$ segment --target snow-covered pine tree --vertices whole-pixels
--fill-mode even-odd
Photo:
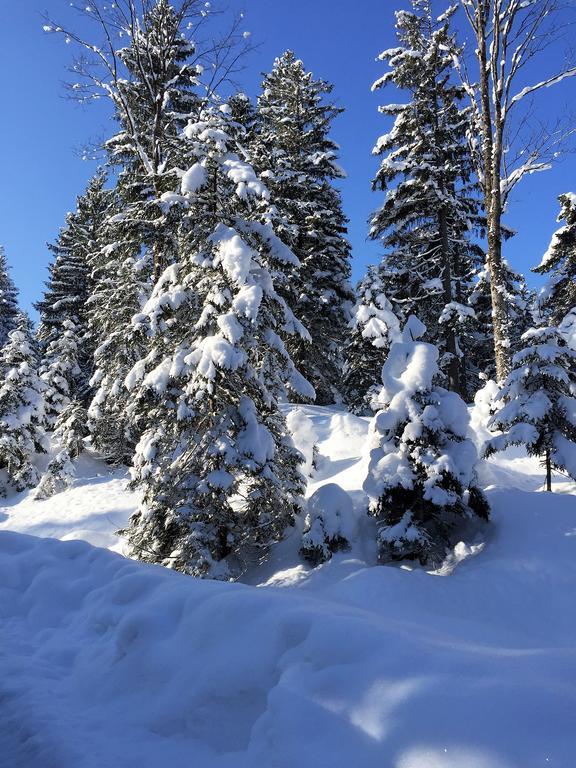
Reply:
[[[258,102],[258,129],[249,146],[256,169],[265,177],[276,215],[277,232],[291,248],[300,262],[299,269],[290,268],[289,279],[278,284],[279,292],[310,333],[311,342],[295,337],[284,339],[288,350],[297,367],[315,387],[317,404],[332,403],[341,399],[339,388],[342,366],[342,349],[354,296],[349,284],[350,270],[350,246],[345,237],[347,220],[343,213],[340,194],[333,182],[343,177],[343,172],[337,164],[338,147],[330,137],[331,123],[342,110],[326,100],[333,88],[325,80],[315,80],[290,50],[275,60],[272,70],[264,79]]]
[[[141,269],[146,269],[153,285],[165,267],[174,262],[176,246],[173,236],[178,227],[177,217],[180,209],[172,203],[178,184],[177,169],[179,164],[180,134],[192,114],[197,115],[201,104],[197,91],[201,67],[191,61],[197,51],[186,30],[186,12],[182,4],[177,10],[168,0],[156,0],[155,4],[145,4],[143,16],[135,20],[135,31],[130,36],[130,45],[117,51],[117,57],[125,71],[126,77],[118,80],[112,92],[116,119],[120,125],[120,131],[106,143],[111,163],[120,167],[117,189],[123,220],[123,235],[138,243],[147,258],[141,260]]]
[[[48,498],[70,486],[75,476],[75,469],[74,462],[85,448],[85,439],[89,434],[87,426],[87,412],[80,400],[72,400],[59,415],[53,435],[54,440],[59,449],[48,465],[34,492],[34,498],[39,500]]]
[[[416,318],[410,317],[404,329],[402,341],[393,342],[382,372],[383,386],[379,395],[380,410],[373,419],[370,430],[370,456],[368,472],[364,487],[370,499],[370,514],[377,520],[379,556],[382,562],[410,559],[431,567],[439,566],[449,551],[457,542],[456,538],[465,523],[477,517],[487,519],[489,512],[487,501],[475,483],[476,448],[466,436],[469,418],[466,406],[458,394],[435,385],[438,372],[438,350],[432,345],[417,340],[426,330]]]
[[[42,366],[46,370],[54,361],[47,356],[47,348],[62,337],[65,323],[70,321],[74,326],[78,341],[78,363],[80,374],[75,381],[75,389],[71,394],[86,401],[90,398],[88,382],[91,376],[95,343],[88,326],[88,299],[94,288],[91,275],[92,268],[91,264],[95,254],[104,245],[103,238],[104,226],[114,200],[114,191],[105,189],[106,173],[100,169],[90,181],[85,192],[78,197],[75,211],[67,215],[65,225],[60,231],[55,244],[48,246],[54,255],[54,260],[49,268],[49,276],[43,298],[34,306],[41,315],[37,335],[43,353]]]
[[[18,312],[18,293],[15,285],[10,275],[4,248],[0,245],[0,351],[4,346],[8,340],[8,336],[16,327],[17,318]]]
[[[450,7],[440,18],[434,18],[430,0],[412,0],[412,11],[397,11],[396,27],[399,46],[385,51],[378,57],[389,64],[390,70],[374,84],[373,90],[392,85],[409,96],[407,103],[382,105],[380,112],[395,119],[392,129],[379,138],[373,152],[382,159],[372,187],[386,191],[384,203],[372,217],[370,237],[381,240],[386,250],[382,271],[386,294],[402,323],[411,313],[417,313],[428,328],[427,339],[440,349],[440,367],[449,389],[466,396],[465,347],[466,325],[473,317],[467,305],[472,278],[482,254],[469,235],[481,225],[478,187],[474,181],[467,137],[471,112],[462,106],[463,88],[451,78],[454,56],[458,55],[458,47],[450,30],[450,20],[457,6]]]
[[[39,475],[33,463],[35,454],[46,452],[46,436],[43,428],[44,414],[43,386],[38,373],[38,361],[36,349],[30,332],[30,320],[24,312],[17,315],[17,328],[9,333],[7,342],[0,353],[0,368],[4,373],[3,380],[0,384],[0,493],[5,494],[9,487],[19,491],[34,487],[38,481]]]
[[[124,384],[125,378],[135,363],[145,354],[146,338],[132,323],[133,316],[139,313],[149,291],[149,281],[144,277],[134,256],[135,245],[132,241],[122,242],[122,220],[116,222],[111,218],[108,235],[110,244],[102,248],[91,260],[95,280],[93,292],[89,300],[88,321],[90,335],[97,343],[94,355],[94,372],[89,383],[94,394],[88,408],[88,422],[92,445],[110,464],[130,463],[139,432],[133,420],[129,405],[131,397]]]
[[[45,386],[45,413],[46,425],[49,429],[53,428],[61,412],[67,407],[71,400],[82,388],[79,383],[81,375],[80,363],[81,345],[77,327],[71,319],[65,319],[62,323],[59,336],[51,334],[52,338],[45,350],[42,364],[40,368],[40,374]]]
[[[295,450],[276,402],[289,380],[301,396],[311,396],[311,387],[298,375],[280,337],[291,332],[305,335],[305,331],[275,290],[270,272],[299,267],[295,256],[277,236],[266,218],[268,190],[237,152],[238,125],[231,122],[225,106],[208,109],[186,127],[190,168],[182,175],[181,190],[188,213],[179,230],[181,260],[166,269],[135,324],[146,328],[150,338],[150,350],[126,379],[146,429],[137,446],[133,472],[134,484],[142,493],[141,509],[133,516],[127,532],[131,555],[194,575],[232,578],[282,535],[300,504],[305,483],[299,467],[303,457]]]
[[[558,218],[558,222],[565,221],[564,225],[554,233],[550,244],[539,265],[532,271],[548,275],[548,280],[539,297],[540,309],[551,324],[558,326],[569,312],[576,307],[576,195],[572,193],[565,193],[559,197],[561,208]]]
[[[381,387],[381,372],[392,341],[399,332],[399,323],[386,296],[381,274],[381,267],[373,265],[369,267],[365,276],[360,282],[357,289],[357,302],[349,325],[348,338],[344,348],[344,364],[342,388],[346,404],[355,413],[362,415],[372,415],[372,400]]]
[[[562,334],[555,327],[531,328],[522,337],[523,348],[512,358],[512,368],[496,399],[504,405],[492,417],[489,423],[490,430],[503,432],[490,440],[484,453],[489,456],[512,445],[524,445],[529,455],[543,458],[546,471],[546,490],[552,491],[552,470],[565,471],[576,481],[576,352],[568,346]]]

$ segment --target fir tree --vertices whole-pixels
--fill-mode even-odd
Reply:
[[[104,171],[99,171],[90,182],[84,194],[78,198],[75,211],[67,215],[65,225],[61,230],[55,245],[48,245],[55,258],[49,269],[49,277],[43,299],[35,305],[40,314],[40,322],[37,335],[43,350],[42,368],[46,369],[55,364],[53,352],[47,351],[61,340],[67,323],[74,326],[78,347],[77,364],[80,370],[74,381],[74,390],[68,393],[86,400],[89,395],[88,382],[92,373],[94,340],[89,331],[87,311],[89,297],[94,289],[91,273],[91,264],[95,253],[104,245],[102,241],[104,225],[113,201],[113,191],[103,189],[106,178]]]
[[[121,237],[121,224],[112,223],[109,235],[113,242],[96,254],[93,262],[96,279],[95,289],[89,301],[88,323],[91,335],[97,342],[94,357],[94,372],[89,383],[94,393],[88,408],[88,421],[92,445],[111,464],[130,463],[139,434],[129,408],[131,397],[123,382],[133,366],[142,356],[146,347],[146,341],[142,334],[132,323],[132,318],[140,312],[148,289],[148,281],[143,281],[139,265],[130,252],[134,246],[129,241],[127,245],[113,237]]]
[[[38,481],[39,475],[33,463],[35,454],[45,452],[46,440],[43,427],[44,415],[43,386],[37,371],[38,362],[37,355],[29,327],[29,319],[23,312],[17,316],[17,327],[9,335],[8,340],[0,354],[0,369],[5,372],[0,388],[0,469],[4,476],[1,489],[4,494],[9,486],[18,491],[33,487]]]
[[[477,517],[488,518],[488,505],[482,493],[475,484],[474,467],[476,460],[476,448],[466,436],[469,418],[466,406],[458,394],[435,385],[434,380],[438,374],[438,350],[432,345],[415,340],[426,330],[415,318],[410,318],[403,332],[403,341],[394,341],[382,372],[383,387],[379,395],[380,410],[371,423],[371,447],[368,474],[363,487],[370,497],[370,514],[376,519],[380,560],[384,562],[407,559],[418,560],[422,565],[438,567],[455,543],[464,523]]]
[[[485,450],[487,457],[512,445],[524,445],[529,455],[543,458],[546,470],[546,490],[551,491],[552,469],[566,472],[576,481],[576,352],[569,347],[561,333],[555,327],[531,328],[522,336],[523,348],[512,358],[512,369],[495,400],[504,404],[492,417],[489,423],[490,430],[504,432],[491,439]]]
[[[370,237],[381,240],[387,251],[382,268],[386,294],[402,323],[411,313],[417,313],[428,328],[428,340],[440,348],[440,369],[445,376],[448,388],[465,396],[466,382],[464,340],[472,314],[467,307],[471,281],[481,255],[479,248],[470,240],[470,233],[481,225],[477,186],[473,180],[471,159],[467,139],[470,117],[469,109],[461,106],[464,90],[452,82],[451,73],[458,48],[450,29],[450,19],[457,7],[453,7],[437,19],[433,18],[430,0],[412,0],[413,12],[399,11],[396,15],[399,46],[383,52],[379,58],[388,63],[390,70],[374,84],[373,90],[392,85],[410,95],[406,104],[389,104],[379,108],[382,113],[395,119],[390,132],[380,137],[373,152],[383,158],[372,187],[386,191],[384,203],[372,217]]]
[[[265,220],[268,193],[261,180],[237,152],[235,136],[239,128],[223,109],[208,109],[185,129],[191,166],[182,177],[181,187],[188,213],[179,230],[181,261],[165,270],[136,322],[150,335],[150,350],[126,379],[136,406],[135,419],[147,424],[135,452],[133,482],[142,491],[142,507],[132,519],[127,533],[132,555],[195,575],[232,579],[281,535],[300,505],[304,482],[299,467],[303,457],[295,450],[276,402],[287,381],[308,397],[312,392],[295,370],[280,337],[289,332],[306,333],[274,289],[269,269],[297,268],[298,261]]]
[[[18,293],[13,281],[9,273],[7,261],[4,248],[0,245],[0,351],[4,346],[8,339],[9,334],[16,328],[17,317],[18,313]]]
[[[88,434],[86,410],[80,401],[73,399],[59,415],[54,432],[54,439],[59,448],[57,452],[50,462],[34,492],[34,498],[39,500],[48,498],[68,488],[72,483],[75,476],[75,469],[74,462],[83,451]]]
[[[557,221],[565,221],[564,225],[554,233],[551,242],[538,267],[533,270],[538,273],[548,275],[549,279],[540,296],[540,308],[552,325],[558,326],[569,312],[576,307],[576,195],[569,192],[558,197],[562,208]]]
[[[275,61],[272,71],[265,77],[258,101],[258,131],[250,144],[255,166],[265,177],[275,212],[278,234],[288,243],[300,262],[299,270],[291,270],[288,282],[277,286],[288,304],[310,333],[311,341],[301,338],[286,338],[287,348],[296,365],[315,387],[317,404],[328,404],[340,399],[339,387],[342,365],[341,353],[353,299],[349,284],[350,268],[350,247],[345,237],[347,220],[343,213],[340,194],[332,183],[345,175],[336,163],[338,147],[330,137],[331,122],[342,110],[327,101],[333,87],[324,80],[315,80],[290,50]]]
[[[59,415],[67,406],[73,397],[82,388],[77,384],[82,372],[79,366],[80,350],[80,342],[77,328],[72,320],[64,320],[61,329],[61,335],[53,337],[46,348],[43,358],[43,363],[40,369],[40,374],[45,386],[45,417],[48,428],[53,428]]]
[[[358,299],[349,326],[349,335],[344,350],[343,391],[346,403],[352,411],[361,415],[372,414],[372,402],[381,382],[381,372],[392,341],[399,330],[399,323],[385,294],[380,267],[371,265],[358,287],[357,292]]]

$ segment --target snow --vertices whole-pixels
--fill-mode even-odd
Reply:
[[[138,504],[122,470],[112,472],[90,454],[80,458],[72,487],[46,501],[35,501],[29,492],[9,497],[0,508],[1,698],[4,726],[0,731],[0,765],[28,768],[155,768],[159,766],[217,768],[526,768],[572,767],[576,743],[576,616],[573,597],[576,574],[576,517],[573,484],[555,475],[554,494],[541,493],[543,469],[517,447],[481,464],[481,481],[487,489],[494,516],[486,541],[458,545],[451,568],[436,573],[376,565],[375,534],[362,490],[368,422],[336,407],[285,406],[286,411],[307,419],[311,428],[294,430],[318,447],[317,466],[307,490],[327,507],[335,497],[352,514],[351,550],[334,554],[328,563],[313,569],[298,557],[303,519],[264,565],[247,573],[243,584],[195,580],[166,569],[124,559],[118,534]]]

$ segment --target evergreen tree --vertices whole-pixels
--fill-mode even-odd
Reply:
[[[182,177],[181,191],[186,200],[187,214],[179,231],[181,260],[166,269],[136,322],[150,335],[149,352],[134,367],[126,382],[136,405],[135,420],[147,425],[137,446],[133,471],[134,485],[142,490],[142,506],[132,519],[127,533],[132,555],[198,576],[233,578],[254,558],[262,555],[270,543],[280,538],[300,504],[305,482],[299,468],[303,457],[295,450],[276,401],[284,392],[284,381],[290,381],[300,395],[311,395],[311,387],[297,374],[280,335],[305,332],[275,290],[268,267],[281,273],[288,265],[297,269],[298,261],[261,215],[267,210],[267,190],[251,168],[238,154],[235,136],[238,130],[226,107],[208,109],[186,127],[190,167]]]
[[[132,318],[140,312],[148,290],[148,282],[142,279],[141,271],[131,252],[134,246],[130,241],[126,244],[121,241],[121,225],[112,221],[109,236],[112,242],[95,255],[93,263],[96,280],[94,292],[89,301],[88,322],[91,336],[97,341],[94,357],[94,373],[89,383],[94,393],[88,408],[88,422],[92,444],[110,464],[130,463],[139,434],[131,415],[129,405],[131,397],[123,382],[133,366],[142,356],[146,347],[146,340],[138,328],[132,325]]]
[[[1,490],[4,494],[9,486],[18,491],[33,487],[38,481],[39,474],[33,464],[34,454],[46,452],[46,440],[43,427],[44,415],[43,386],[37,371],[38,362],[37,355],[29,327],[29,319],[23,312],[17,316],[17,328],[10,333],[6,344],[0,353],[0,370],[5,372],[3,380],[0,385],[0,470],[3,476]]]
[[[558,197],[562,208],[557,221],[565,221],[564,225],[554,233],[550,244],[539,266],[533,270],[540,274],[545,274],[549,276],[548,283],[544,288],[540,296],[540,307],[551,324],[558,326],[569,312],[576,307],[576,195],[569,192]]]
[[[70,486],[75,476],[74,462],[85,448],[85,440],[88,434],[86,409],[79,400],[72,400],[59,415],[54,432],[54,439],[59,449],[48,465],[34,493],[34,498],[39,500],[48,498]]]
[[[552,469],[566,472],[576,481],[576,352],[569,347],[561,333],[555,327],[531,328],[522,336],[523,348],[512,358],[512,368],[497,397],[503,405],[492,417],[489,423],[490,430],[503,432],[490,440],[485,452],[488,457],[495,452],[504,450],[511,445],[524,445],[529,455],[543,458],[546,469],[546,489],[551,492]]]
[[[426,330],[415,318],[410,318],[403,332],[403,341],[394,341],[382,372],[383,386],[378,398],[382,409],[376,414],[371,425],[371,447],[368,474],[363,487],[370,497],[370,514],[377,520],[379,555],[382,562],[410,559],[419,561],[422,565],[438,567],[455,543],[463,525],[477,516],[486,519],[489,513],[488,504],[475,482],[476,448],[466,436],[469,418],[466,406],[458,394],[435,385],[434,380],[438,374],[438,350],[432,345],[415,340]]]
[[[4,248],[0,245],[0,351],[4,346],[8,339],[9,334],[16,328],[17,317],[18,313],[18,293],[13,281],[9,273],[7,261]]]
[[[481,225],[478,188],[472,177],[472,163],[467,140],[471,112],[460,104],[465,91],[453,82],[451,73],[458,48],[449,27],[456,5],[434,20],[430,0],[412,0],[413,12],[399,11],[396,15],[399,46],[383,52],[379,58],[388,63],[390,70],[373,85],[374,90],[391,85],[410,95],[406,104],[386,104],[379,111],[395,119],[391,131],[378,139],[373,153],[383,158],[372,187],[386,191],[384,203],[372,217],[370,237],[381,240],[387,252],[382,265],[382,273],[386,294],[402,323],[415,312],[428,328],[428,340],[439,347],[440,367],[449,389],[466,395],[466,351],[464,342],[472,315],[467,306],[472,278],[481,257],[480,249],[470,240],[470,233]]]
[[[345,237],[347,220],[343,213],[340,194],[332,183],[344,175],[336,162],[338,147],[329,135],[332,121],[342,110],[326,101],[333,87],[324,80],[315,80],[290,50],[275,61],[272,71],[265,77],[258,101],[258,130],[250,145],[255,166],[262,174],[270,191],[278,233],[292,249],[301,264],[298,270],[292,269],[287,284],[277,286],[288,304],[310,333],[311,340],[295,337],[286,339],[287,348],[296,365],[314,386],[318,405],[340,401],[339,387],[342,365],[341,353],[354,296],[349,285],[350,267],[350,247]]]
[[[40,322],[37,335],[43,350],[42,366],[44,371],[54,364],[54,345],[58,345],[66,331],[65,324],[72,324],[78,345],[77,362],[80,372],[75,376],[74,389],[70,394],[86,400],[89,395],[88,382],[92,373],[94,342],[88,327],[88,300],[93,290],[91,274],[91,263],[95,253],[102,247],[103,228],[113,202],[113,191],[103,189],[106,178],[104,171],[98,171],[89,184],[84,194],[78,197],[75,211],[67,215],[65,225],[61,230],[55,245],[48,245],[55,258],[49,269],[49,277],[43,299],[35,305],[40,314]]]
[[[343,391],[346,403],[352,411],[361,415],[368,415],[372,413],[372,402],[380,387],[382,367],[385,361],[392,341],[399,330],[399,323],[385,294],[380,267],[371,265],[358,287],[357,292],[358,299],[349,326],[349,335],[344,350]]]
[[[113,95],[116,119],[120,125],[120,131],[106,143],[111,162],[121,168],[117,189],[121,206],[123,236],[139,243],[147,259],[143,258],[141,268],[149,271],[152,283],[158,278],[164,268],[174,261],[175,244],[171,233],[177,229],[172,202],[178,183],[176,170],[179,164],[180,134],[192,114],[197,115],[201,102],[196,92],[201,68],[190,61],[196,54],[195,44],[186,38],[185,14],[174,8],[168,0],[157,0],[154,4],[144,6],[144,16],[138,20],[129,46],[118,51],[117,55],[126,71],[126,77],[117,80]]]
[[[64,320],[61,329],[61,334],[50,341],[43,357],[43,363],[40,369],[40,374],[45,386],[45,416],[47,428],[53,428],[59,415],[68,405],[76,392],[82,388],[77,384],[82,372],[79,366],[80,348],[80,342],[76,325],[70,320]]]

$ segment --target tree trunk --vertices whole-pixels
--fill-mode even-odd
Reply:
[[[443,277],[444,301],[446,305],[453,301],[451,258],[449,246],[448,226],[447,221],[446,211],[443,206],[439,211],[438,219],[441,244],[442,256],[444,262]],[[448,381],[448,389],[462,395],[460,376],[460,362],[458,356],[458,350],[455,330],[452,323],[445,324],[445,336],[446,350],[450,357],[447,373]]]
[[[545,455],[546,475],[546,491],[551,492],[552,490],[552,476],[551,459],[550,452],[551,451],[547,450]]]
[[[488,244],[487,265],[490,277],[494,347],[497,380],[502,381],[509,371],[509,350],[507,334],[507,307],[503,288],[502,247],[501,230],[502,208],[501,192],[502,122],[501,106],[496,96],[495,110],[493,115],[491,108],[490,64],[488,60],[487,35],[488,20],[484,3],[478,2],[476,10],[476,30],[480,71],[480,91],[484,170],[483,186],[488,234]]]

